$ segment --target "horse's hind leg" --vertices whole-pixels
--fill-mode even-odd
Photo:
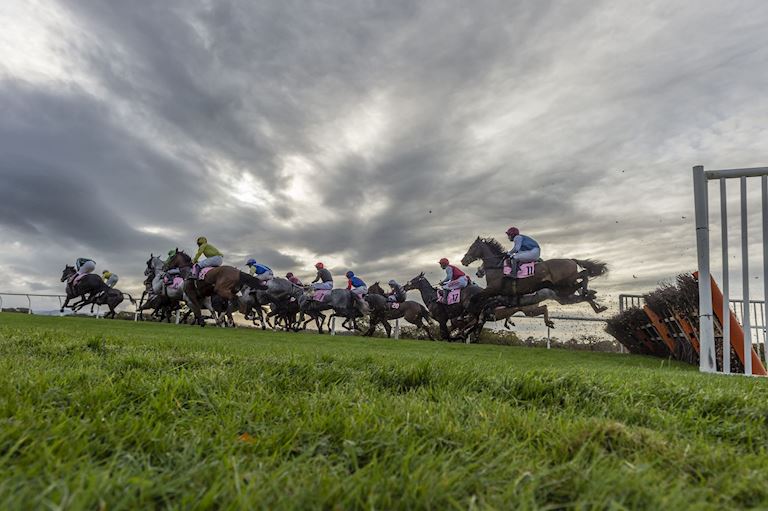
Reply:
[[[609,308],[606,306],[599,306],[596,302],[593,297],[589,296],[586,300],[590,305],[593,309],[595,313],[599,314],[607,310]]]

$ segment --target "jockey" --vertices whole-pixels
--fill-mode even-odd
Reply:
[[[288,272],[285,277],[288,280],[293,284],[299,286],[303,286],[301,280],[296,277],[292,272]]]
[[[251,258],[245,263],[250,269],[250,275],[255,275],[258,280],[265,284],[274,277],[273,271],[265,265],[258,263],[255,259]]]
[[[86,258],[78,258],[75,262],[75,269],[77,270],[75,278],[86,274],[92,273],[95,269],[96,263],[92,259]]]
[[[193,260],[194,265],[192,272],[193,277],[197,277],[200,270],[206,267],[219,267],[223,262],[223,255],[217,248],[210,244],[208,242],[206,237],[200,236],[197,240],[197,244],[199,248]],[[206,257],[198,264],[198,260],[202,256]]]
[[[113,289],[119,279],[118,275],[111,272],[107,270],[103,270],[102,276],[107,286]]]
[[[441,258],[439,262],[441,268],[446,271],[446,277],[438,284],[442,286],[443,292],[443,297],[447,298],[449,290],[460,289],[464,288],[469,284],[469,280],[466,274],[455,266],[450,264],[447,258]]]
[[[365,295],[367,294],[368,290],[367,286],[364,281],[358,277],[351,271],[347,271],[346,276],[348,279],[348,284],[346,289],[351,291],[356,297],[358,300],[362,300]]]
[[[520,263],[536,262],[540,256],[540,246],[534,239],[528,236],[520,234],[519,228],[514,227],[510,227],[506,232],[509,240],[513,242],[513,247],[508,253],[512,268],[511,276],[516,277],[518,268]]]
[[[386,295],[388,302],[394,302],[401,303],[406,300],[406,293],[402,286],[393,279],[388,281],[388,285],[391,287],[391,292]]]
[[[333,279],[330,271],[325,268],[323,262],[318,262],[314,265],[317,270],[317,274],[315,278],[312,282],[312,288],[315,290],[329,290],[333,289]]]
[[[172,281],[174,276],[182,274],[180,268],[171,268],[166,272],[166,275],[170,276],[170,281]],[[172,249],[168,251],[168,257],[165,262],[167,265],[177,253],[177,249]]]

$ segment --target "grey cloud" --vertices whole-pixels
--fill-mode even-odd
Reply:
[[[636,288],[694,266],[689,167],[696,163],[739,166],[762,151],[768,107],[761,99],[768,53],[763,27],[768,16],[756,1],[734,10],[716,1],[674,7],[664,2],[595,3],[547,2],[367,2],[354,4],[301,2],[169,2],[145,4],[87,1],[60,1],[80,32],[61,35],[63,50],[57,53],[89,78],[63,87],[66,78],[29,84],[19,75],[0,83],[4,111],[0,123],[0,171],[6,187],[0,191],[0,233],[33,248],[56,243],[70,258],[88,250],[127,276],[141,271],[146,256],[178,245],[190,249],[197,235],[206,234],[235,264],[251,254],[276,269],[312,273],[311,263],[288,252],[339,256],[368,278],[411,277],[423,269],[413,261],[463,253],[476,234],[502,236],[507,225],[518,224],[545,244],[545,254],[608,257],[617,275],[606,281],[606,289]],[[310,198],[290,195],[283,166],[294,155],[311,163]],[[246,177],[254,178],[253,197],[241,197],[231,188]],[[347,118],[370,107],[381,119],[358,118],[359,126],[346,126]],[[346,144],[376,122],[382,122],[360,145]],[[59,270],[46,258],[37,278],[47,279]],[[639,265],[637,280],[625,268],[629,263]],[[650,266],[640,253],[665,264]],[[139,228],[160,228],[158,235]]]

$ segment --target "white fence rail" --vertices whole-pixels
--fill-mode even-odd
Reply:
[[[35,314],[34,310],[33,301],[38,303],[43,299],[48,299],[54,303],[59,303],[56,309],[60,309],[66,299],[66,295],[53,294],[20,293],[4,292],[0,292],[0,313],[4,308],[9,308],[8,299],[21,301],[22,305],[26,299],[26,307],[16,305],[12,308],[27,308],[27,314]],[[93,315],[97,318],[102,318],[101,306],[96,305],[96,311]],[[51,310],[45,310],[43,311],[55,315],[65,315],[68,313],[61,313]],[[137,310],[133,312],[136,318],[138,314]],[[85,312],[78,312],[81,314],[88,314]],[[37,307],[38,312],[43,310]],[[136,309],[139,308],[137,304]]]
[[[722,241],[722,267],[723,317],[727,317],[730,305],[728,297],[729,285],[728,226],[727,203],[727,179],[739,179],[740,187],[741,252],[742,290],[741,322],[744,330],[744,352],[749,353],[753,345],[752,336],[753,332],[752,321],[758,311],[751,306],[749,274],[749,237],[747,187],[749,178],[761,178],[762,209],[763,277],[764,297],[768,299],[768,167],[738,169],[712,170],[705,171],[703,166],[695,166],[693,170],[693,181],[696,227],[698,265],[699,269],[700,337],[701,347],[700,370],[706,372],[716,372],[712,295],[710,285],[711,272],[710,267],[709,207],[708,185],[710,180],[718,180],[720,187],[720,209]],[[728,321],[724,321],[723,344],[723,353],[730,353],[730,329]],[[753,375],[751,356],[745,356],[745,374]],[[768,301],[763,300],[761,319],[764,325],[768,316]],[[730,362],[727,358],[723,362],[723,371],[730,374]],[[765,340],[765,327],[763,327],[763,343]],[[765,353],[768,362],[768,349]],[[750,306],[744,307],[747,302]]]

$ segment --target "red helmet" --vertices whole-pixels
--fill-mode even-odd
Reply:
[[[446,258],[442,258],[439,260],[439,264],[442,265],[447,265],[449,264],[449,260]]]
[[[513,238],[521,233],[517,227],[509,227],[511,228],[507,229],[506,233],[508,237]]]
[[[317,262],[315,265],[316,268],[318,269],[322,269],[324,268],[324,264],[321,262]]]

